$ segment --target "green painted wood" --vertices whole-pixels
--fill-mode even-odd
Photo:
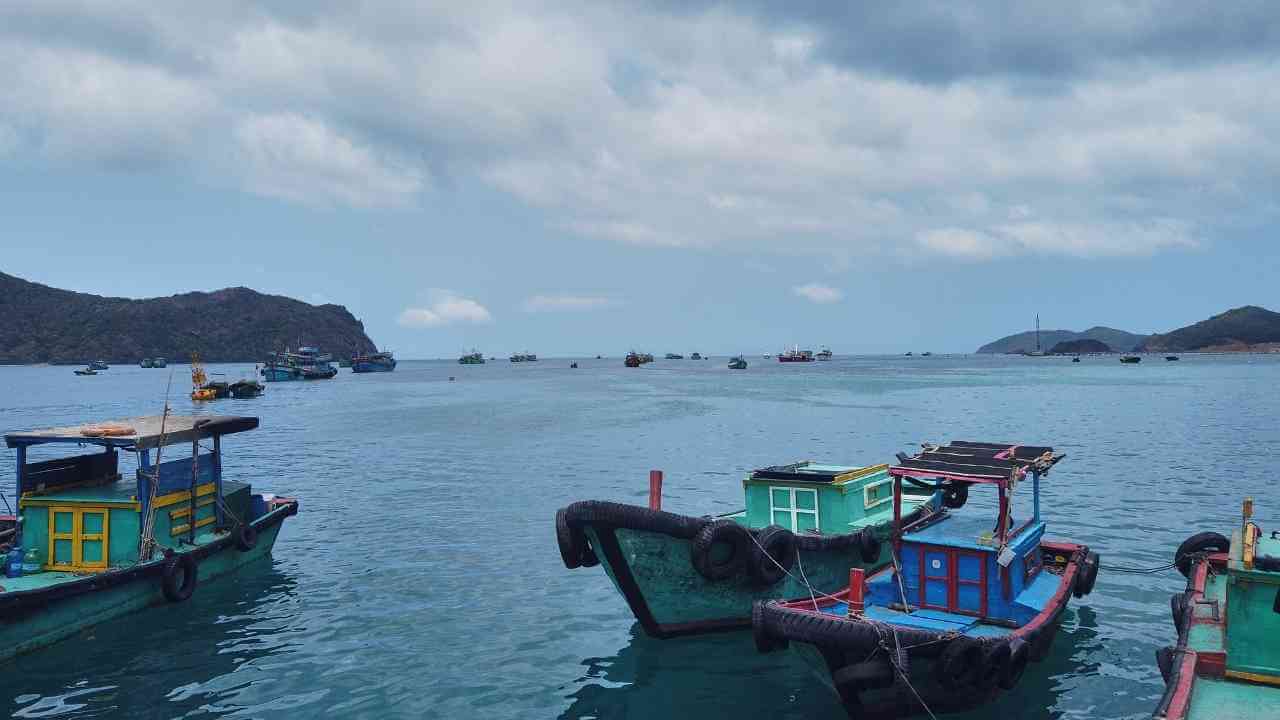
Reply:
[[[1280,707],[1280,688],[1210,678],[1201,676],[1196,679],[1186,720],[1257,720],[1268,717]]]
[[[1280,645],[1276,639],[1280,637],[1280,614],[1274,610],[1280,590],[1280,572],[1269,572],[1256,569],[1246,569],[1240,557],[1243,545],[1237,541],[1233,539],[1231,556],[1228,562],[1227,585],[1227,670],[1254,673],[1280,677]],[[1257,541],[1256,556],[1271,555],[1280,558],[1280,541],[1264,536]]]
[[[757,529],[774,523],[798,533],[811,528],[805,524],[811,516],[807,513],[797,513],[793,516],[800,522],[793,522],[791,513],[777,510],[780,506],[785,509],[790,507],[789,490],[795,489],[798,509],[812,511],[815,495],[819,532],[835,534],[846,533],[866,525],[882,522],[892,516],[892,502],[886,502],[867,507],[866,489],[871,485],[876,498],[892,499],[892,483],[887,470],[840,485],[746,478],[744,482],[744,493],[746,500],[746,524]],[[903,512],[908,512],[928,498],[912,498],[907,496]],[[848,471],[860,469],[854,466],[824,466],[812,467]]]

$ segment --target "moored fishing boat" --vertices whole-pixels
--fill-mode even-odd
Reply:
[[[238,399],[245,399],[258,397],[262,395],[265,389],[264,385],[255,380],[245,379],[240,379],[230,384],[228,390],[230,397]]]
[[[74,374],[81,376],[87,376],[94,375],[98,374],[96,370],[91,367],[86,367],[86,368],[74,370]]]
[[[312,347],[300,347],[297,352],[292,352],[287,349],[282,352],[270,353],[260,372],[265,382],[274,382],[329,379],[337,375],[338,369],[331,364],[331,357]]]
[[[1119,359],[1121,363],[1128,364],[1136,364],[1142,362],[1142,357],[1137,355],[1122,355]]]
[[[740,356],[735,356],[729,360],[727,368],[737,370],[746,369],[748,365],[746,360]]]
[[[475,364],[484,364],[486,361],[482,354],[474,349],[469,353],[465,354],[460,357],[457,362],[460,364],[468,365]]]
[[[391,372],[395,370],[397,363],[391,351],[381,351],[368,354],[359,354],[351,357],[350,366],[353,373]]]
[[[827,347],[823,347],[815,356],[818,361],[828,361],[832,360],[833,354],[831,350]]]
[[[702,360],[703,356],[698,352],[693,352],[690,357],[691,360]]]
[[[0,596],[0,657],[11,657],[78,634],[83,629],[147,607],[189,599],[199,585],[269,555],[284,518],[297,513],[297,502],[254,491],[250,484],[224,477],[223,437],[258,427],[257,417],[178,417],[165,415],[107,423],[8,433],[4,441],[17,452],[17,492],[20,522]],[[102,451],[36,461],[33,455],[43,447],[97,445]],[[138,471],[123,480],[119,466],[120,453],[135,455]],[[162,462],[161,453],[169,445],[191,447],[191,456]]]
[[[850,567],[879,568],[889,560],[887,537],[892,523],[889,465],[862,467],[825,465],[804,462],[755,470],[743,480],[746,510],[716,517],[683,515],[661,510],[661,474],[651,478],[649,507],[601,501],[578,501],[557,512],[556,533],[562,559],[567,568],[602,566],[647,634],[661,638],[750,627],[753,600],[808,597],[810,586],[831,592],[846,583]],[[900,505],[911,519],[937,513],[944,493],[931,489],[908,489]]]
[[[630,351],[625,357],[624,362],[624,366],[630,368],[640,367],[644,362],[639,354],[634,351]]]
[[[1196,533],[1183,542],[1174,555],[1175,565],[1187,578],[1186,590],[1171,597],[1173,620],[1177,636],[1177,645],[1156,651],[1157,662],[1167,687],[1153,715],[1156,720],[1228,720],[1273,717],[1280,711],[1280,584],[1280,532],[1265,533],[1253,519],[1252,499],[1245,500],[1240,524],[1229,539],[1215,532]]]
[[[810,350],[801,350],[798,345],[791,349],[780,353],[777,356],[779,362],[787,363],[802,362],[810,362],[814,361],[814,353]]]
[[[98,371],[105,370],[109,369],[109,365],[105,361],[101,360],[95,360],[90,363],[88,367],[91,369]]]
[[[680,360],[685,359],[683,355],[676,353],[666,353],[663,359],[672,360]]]
[[[998,443],[955,442],[943,447],[931,447],[887,470],[893,485],[892,563],[879,572],[849,571],[846,588],[838,593],[805,595],[801,600],[758,602],[752,610],[756,647],[764,652],[790,646],[803,654],[835,688],[850,718],[888,718],[962,711],[990,701],[1000,690],[1015,687],[1029,663],[1046,657],[1070,596],[1083,597],[1092,590],[1100,562],[1097,554],[1078,544],[1044,540],[1045,524],[1040,515],[1040,480],[1062,457],[1047,447],[1029,447]],[[934,488],[948,483],[967,498],[970,485],[994,485],[1000,494],[996,524],[968,513],[943,512],[911,519],[898,507],[903,491],[913,487]],[[1032,481],[1032,511],[1016,530],[1011,511],[1013,494],[1028,473]]]
[[[151,358],[144,358],[139,363],[140,367],[145,369],[149,369],[154,367],[154,360]]]
[[[167,368],[167,359],[163,357],[157,357],[153,359],[152,366],[154,368]]]

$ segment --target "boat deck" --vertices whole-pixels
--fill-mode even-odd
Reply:
[[[1195,603],[1193,610],[1193,619],[1189,629],[1187,646],[1202,657],[1208,654],[1213,654],[1225,661],[1226,645],[1226,631],[1225,614],[1227,599],[1227,586],[1226,577],[1222,575],[1214,575],[1206,579],[1203,601]]]
[[[989,518],[973,514],[949,513],[944,522],[938,522],[921,529],[908,533],[907,538],[913,542],[987,552],[995,552],[995,548],[991,543],[994,522]],[[984,536],[988,539],[986,543],[979,542]]]
[[[876,525],[892,519],[892,505],[887,503],[879,508],[869,511],[866,516],[852,521],[848,523],[850,530],[855,531],[864,527]],[[930,501],[931,496],[918,496],[904,494],[902,500],[902,512],[904,517]]]
[[[1267,708],[1274,708],[1280,700],[1280,688],[1204,677],[1198,677],[1195,682],[1188,718],[1212,718],[1216,720],[1257,720],[1268,715]]]

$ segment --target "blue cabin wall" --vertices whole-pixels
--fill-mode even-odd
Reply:
[[[975,546],[969,543],[945,544],[941,542],[918,542],[904,537],[899,561],[908,602],[914,608],[924,607],[993,620],[1011,621],[1019,626],[1034,617],[1044,605],[1038,598],[1018,597],[1043,572],[1039,548],[1046,526],[1041,522],[1034,522],[1014,538],[1008,547],[1015,554],[1006,571],[998,565],[996,548]],[[900,604],[902,592],[896,581],[871,583],[868,588],[870,602],[883,606]],[[922,559],[926,573],[922,578]],[[921,593],[922,581],[925,592]]]

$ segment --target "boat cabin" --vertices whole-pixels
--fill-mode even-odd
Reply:
[[[1225,676],[1232,678],[1272,685],[1280,685],[1280,650],[1275,639],[1280,636],[1280,540],[1277,532],[1265,533],[1252,521],[1252,501],[1245,502],[1243,523],[1233,533],[1227,559],[1226,584],[1219,584],[1226,596],[1223,623],[1207,623],[1200,627],[1203,635],[1222,633],[1222,650],[1225,655]],[[1206,599],[1212,603],[1221,603],[1221,599]],[[1196,609],[1197,618],[1204,611]]]
[[[890,567],[867,583],[867,604],[895,610],[894,622],[936,629],[951,627],[961,631],[978,621],[1017,628],[1038,615],[1058,585],[1057,577],[1040,579],[1045,565],[1040,546],[1046,527],[1040,516],[1040,480],[1061,457],[1047,447],[1022,447],[1001,443],[953,442],[947,446],[931,447],[911,458],[900,456],[899,464],[887,469],[895,517],[895,551],[901,570],[900,580]],[[999,497],[995,521],[976,512],[960,513],[950,508],[903,524],[907,513],[901,500],[910,488],[944,490],[945,504],[953,508],[965,504],[970,487],[996,488]],[[1032,500],[1030,516],[1015,520],[1012,510],[1014,493],[1025,493],[1028,478]]]
[[[258,418],[225,416],[188,417],[170,416],[134,418],[118,422],[11,433],[4,436],[7,446],[17,451],[16,495],[18,508],[17,545],[26,560],[23,575],[33,573],[32,558],[39,564],[38,575],[65,574],[70,577],[136,564],[144,552],[150,560],[158,550],[201,544],[236,524],[238,519],[250,519],[261,514],[262,496],[252,495],[249,484],[223,479],[221,437],[258,427]],[[91,448],[93,452],[37,459],[41,446]],[[136,471],[127,477],[121,474],[120,453],[136,455]],[[4,585],[11,590],[23,588],[22,578],[10,578]],[[173,457],[163,452],[165,446],[179,446]]]
[[[894,484],[887,464],[863,467],[821,464],[807,461],[755,470],[743,481],[746,500],[745,523],[750,527],[777,525],[797,533],[846,534],[885,521],[894,498]],[[931,489],[909,488],[901,499],[906,513],[928,502],[935,492]]]

